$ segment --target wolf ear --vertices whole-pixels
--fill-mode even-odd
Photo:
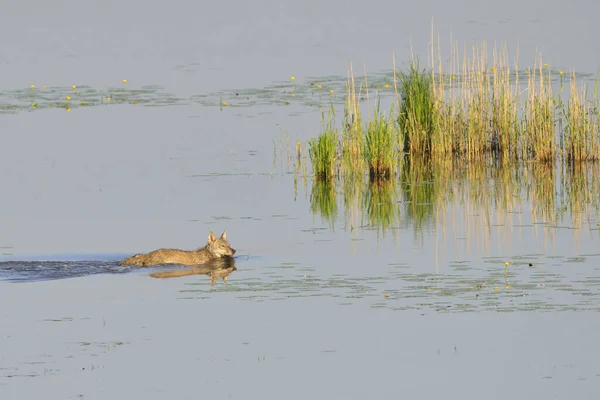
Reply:
[[[211,230],[208,235],[208,238],[209,242],[215,242],[217,239],[213,232]]]
[[[226,231],[224,231],[221,236],[220,238],[226,240]]]

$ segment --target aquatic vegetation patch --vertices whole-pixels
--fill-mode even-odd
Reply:
[[[600,159],[600,99],[597,76],[593,92],[588,89],[589,75],[551,69],[538,53],[531,67],[520,69],[515,58],[514,65],[509,62],[507,47],[494,47],[490,60],[485,42],[462,49],[457,46],[450,46],[448,66],[444,67],[437,39],[438,59],[434,65],[421,69],[415,57],[406,70],[396,70],[394,62],[393,85],[396,99],[388,116],[383,118],[380,112],[380,86],[375,91],[375,112],[365,120],[358,102],[370,99],[368,75],[361,80],[356,79],[350,64],[346,87],[346,101],[340,131],[339,158],[345,161],[338,164],[340,174],[349,169],[357,170],[368,167],[371,178],[386,176],[392,169],[390,160],[401,160],[404,153],[427,159],[453,158],[457,160],[507,162],[518,160],[535,161],[544,163],[596,161]],[[433,59],[435,40],[432,40],[431,54]]]
[[[329,180],[333,178],[336,172],[335,168],[337,159],[338,137],[336,128],[334,127],[331,119],[326,120],[323,114],[324,127],[324,131],[317,137],[309,140],[308,144],[309,148],[308,150],[311,163],[313,167],[313,173],[317,179]]]
[[[69,87],[57,87],[47,86],[37,87],[33,84],[29,88],[4,91],[0,92],[0,113],[13,113],[46,109],[62,109],[69,110],[84,107],[92,107],[122,104],[137,104],[145,106],[165,106],[185,104],[184,100],[164,91],[162,87],[153,85],[145,86],[138,89],[131,89],[125,86],[126,81],[122,87],[111,87],[101,90],[85,85],[73,85]]]

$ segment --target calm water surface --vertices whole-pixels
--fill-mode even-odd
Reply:
[[[7,4],[0,17],[0,33],[5,39],[0,60],[0,117],[2,121],[0,225],[0,399],[131,398],[365,398],[389,396],[415,398],[598,398],[600,365],[597,361],[600,296],[600,254],[598,243],[598,167],[575,171],[519,165],[502,175],[492,170],[412,170],[392,185],[373,186],[363,181],[340,183],[333,189],[314,186],[294,165],[296,140],[303,142],[319,133],[322,108],[341,101],[349,61],[360,75],[364,67],[377,83],[389,79],[393,52],[402,67],[410,61],[410,46],[426,63],[432,16],[443,38],[466,42],[506,42],[511,52],[519,45],[519,64],[530,64],[538,48],[556,71],[574,68],[592,80],[600,64],[595,28],[600,5],[586,0],[566,6],[558,2],[433,2],[426,5],[383,2],[307,3],[268,2],[207,4],[186,1],[85,4],[62,1]],[[162,247],[193,248],[205,245],[209,231],[225,231],[236,252],[235,271],[212,286],[205,274],[158,280],[148,274],[169,268],[133,269],[117,266],[121,257]]]

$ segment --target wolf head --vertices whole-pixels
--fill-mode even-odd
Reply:
[[[208,235],[208,243],[206,249],[214,258],[218,258],[226,256],[233,256],[237,251],[231,247],[229,243],[226,239],[226,230],[218,239],[215,235],[211,230]]]

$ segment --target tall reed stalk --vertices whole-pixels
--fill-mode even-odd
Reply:
[[[365,166],[365,158],[364,154],[365,140],[363,127],[362,116],[359,106],[359,99],[361,96],[362,86],[357,91],[352,65],[350,65],[346,87],[346,102],[344,110],[344,114],[342,138],[341,148],[342,160],[342,168],[352,173],[359,171],[363,171]]]

